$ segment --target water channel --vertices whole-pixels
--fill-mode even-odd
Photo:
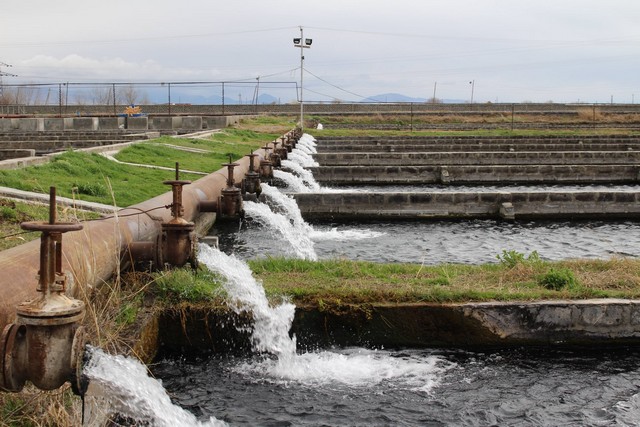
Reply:
[[[457,350],[387,350],[340,349],[332,359],[322,353],[304,355],[305,365],[281,373],[271,368],[276,362],[255,357],[243,359],[213,358],[202,360],[165,360],[153,368],[173,397],[176,403],[203,419],[212,414],[232,425],[251,426],[617,426],[637,426],[640,420],[640,350],[621,348],[595,352],[519,348],[468,352]]]
[[[536,223],[513,223],[486,221],[419,223],[306,224],[276,190],[266,185],[266,193],[272,197],[269,209],[250,203],[245,205],[250,221],[213,230],[220,238],[222,251],[202,246],[200,256],[202,263],[225,278],[231,305],[237,312],[252,311],[256,322],[252,336],[254,352],[243,357],[186,355],[180,359],[162,360],[152,366],[153,375],[161,380],[165,390],[157,390],[161,416],[157,419],[152,408],[142,419],[151,420],[152,425],[211,425],[272,426],[442,426],[454,425],[583,426],[637,425],[640,421],[640,349],[627,347],[576,349],[523,348],[447,349],[322,348],[308,353],[297,351],[295,338],[287,335],[295,307],[287,302],[270,306],[260,283],[253,279],[244,259],[277,254],[311,259],[339,257],[385,262],[398,261],[435,264],[441,262],[483,263],[496,261],[495,255],[507,248],[527,253],[535,250],[546,259],[584,257],[639,256],[638,227],[634,222]],[[133,406],[154,407],[157,403],[138,402],[131,397],[140,391],[132,380],[131,391],[122,393],[121,402],[133,401]],[[101,376],[99,357],[89,372],[100,384],[125,371]],[[135,417],[135,410],[121,403],[121,411]],[[118,365],[110,360],[105,365]]]

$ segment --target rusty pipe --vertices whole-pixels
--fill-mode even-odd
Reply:
[[[173,192],[168,192],[151,199],[118,211],[116,215],[107,218],[84,223],[83,230],[65,235],[65,244],[60,257],[63,269],[70,272],[76,287],[69,284],[67,293],[77,297],[84,294],[87,289],[108,281],[126,260],[121,257],[130,243],[134,242],[155,241],[162,231],[160,223],[169,221],[172,217],[171,211],[164,207],[172,204]],[[0,330],[15,320],[16,306],[23,301],[34,298],[37,292],[31,283],[38,273],[39,257],[39,241],[32,241],[22,245],[0,252],[0,270],[3,274],[0,278]],[[185,187],[182,198],[185,220],[197,222],[201,215],[200,204],[204,202],[216,201],[221,195],[227,181],[226,170],[222,169],[200,179]],[[249,167],[249,157],[242,157],[234,169],[234,179],[240,181]]]

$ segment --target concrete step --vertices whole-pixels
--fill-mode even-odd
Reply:
[[[341,144],[347,142],[362,145],[366,145],[371,144],[375,145],[388,144],[398,145],[407,144],[423,144],[427,143],[438,144],[448,143],[451,144],[503,143],[510,144],[538,144],[573,143],[577,144],[581,143],[617,143],[640,142],[640,136],[600,135],[586,135],[584,136],[538,136],[534,137],[524,136],[433,136],[417,136],[409,137],[405,136],[393,137],[370,136],[358,137],[332,137],[328,138],[320,137],[316,138],[318,146],[334,144]]]
[[[396,145],[387,143],[378,145],[372,144],[367,145],[361,144],[333,143],[320,145],[316,147],[318,153],[347,152],[437,152],[447,151],[449,152],[458,151],[462,152],[469,151],[583,151],[627,151],[636,150],[640,151],[640,141],[632,141],[625,143],[585,143],[581,144],[575,143],[534,144],[481,143],[471,144],[428,143],[420,144],[402,144]]]
[[[387,165],[408,166],[416,166],[437,165],[441,166],[460,165],[555,165],[612,164],[638,164],[640,160],[640,151],[602,151],[520,152],[497,152],[478,151],[474,152],[425,152],[403,153],[319,153],[312,156],[322,166],[383,166]]]
[[[612,219],[640,219],[640,191],[580,191],[482,192],[478,193],[466,192],[452,192],[413,192],[391,193],[362,192],[352,193],[297,193],[292,195],[296,200],[303,216],[307,219],[319,220],[390,219],[551,219],[583,218]]]
[[[467,185],[510,184],[542,185],[549,184],[576,184],[637,183],[640,170],[639,165],[615,165],[607,164],[585,165],[534,165],[492,165],[470,166],[439,166],[435,165],[423,166],[324,166],[308,168],[319,183],[329,185],[349,185],[434,184],[463,184]]]

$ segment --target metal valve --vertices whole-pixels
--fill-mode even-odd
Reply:
[[[83,327],[79,325],[84,316],[84,302],[65,296],[68,277],[62,269],[62,233],[81,230],[83,225],[76,223],[59,223],[56,219],[56,194],[55,187],[50,187],[50,210],[48,222],[25,222],[20,225],[25,230],[41,232],[40,259],[37,290],[40,294],[32,300],[17,305],[17,322],[6,326],[1,337],[0,347],[4,352],[0,382],[0,389],[15,392],[21,391],[27,379],[40,389],[49,390],[58,388],[66,382],[80,379],[81,362],[86,340]],[[74,383],[74,390],[79,390],[79,385]]]

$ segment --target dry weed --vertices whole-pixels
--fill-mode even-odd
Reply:
[[[33,386],[27,385],[21,393],[0,393],[0,426],[64,427],[81,426],[82,408],[82,403],[80,399],[72,394],[69,385],[53,391],[45,392],[37,389]]]

